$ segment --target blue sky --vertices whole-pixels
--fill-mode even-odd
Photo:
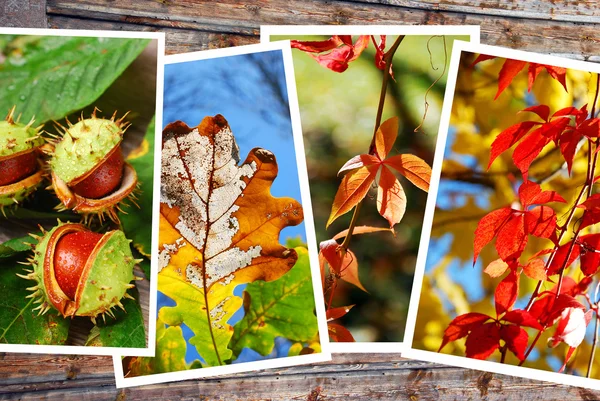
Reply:
[[[197,126],[205,116],[221,114],[227,119],[240,149],[241,163],[252,148],[261,147],[275,153],[279,168],[279,173],[271,188],[272,194],[277,197],[286,196],[291,197],[301,202],[299,181],[291,123],[287,110],[290,106],[275,97],[255,66],[257,57],[268,66],[271,78],[286,90],[282,51],[271,51],[240,56],[194,61],[165,65],[165,76],[163,126],[180,119],[190,126]],[[286,238],[300,236],[306,242],[305,223],[296,226],[284,228],[280,236],[280,242],[285,243]],[[278,338],[273,353],[268,358],[286,356],[290,345],[289,341]],[[264,358],[252,351],[246,348],[235,362],[245,362]],[[158,307],[175,305],[174,301],[159,292]],[[190,362],[201,357],[193,346],[188,346],[186,360]],[[228,323],[232,325],[238,322],[245,314],[241,308]],[[184,337],[188,340],[194,333],[183,324]],[[241,296],[244,286],[238,286],[235,290],[235,295]],[[282,97],[287,100],[287,90]]]

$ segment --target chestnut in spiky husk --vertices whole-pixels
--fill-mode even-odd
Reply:
[[[0,121],[0,209],[4,214],[4,207],[18,204],[36,190],[43,179],[43,172],[39,161],[40,147],[45,143],[39,134],[39,128],[33,128],[34,119],[25,125],[20,123],[18,117],[14,119],[15,106],[9,112],[5,120]]]
[[[105,215],[118,223],[118,217],[115,209],[120,210],[119,204],[128,198],[135,199],[133,192],[137,186],[137,175],[134,168],[124,160],[121,147],[124,132],[130,124],[124,122],[125,116],[117,120],[114,113],[110,120],[97,117],[95,109],[90,119],[81,118],[75,125],[68,122],[68,127],[58,126],[63,135],[53,141],[54,149],[49,163],[52,177],[52,187],[62,203],[57,209],[62,210],[70,209],[84,215],[85,219],[96,214],[102,222]]]
[[[123,308],[121,298],[132,298],[126,291],[134,286],[131,281],[137,279],[133,274],[134,265],[140,261],[133,258],[130,247],[130,242],[120,230],[110,231],[104,234],[94,233],[81,224],[60,223],[42,236],[31,235],[39,241],[33,248],[35,254],[28,260],[33,269],[26,269],[27,274],[18,276],[37,282],[27,290],[33,291],[27,298],[35,298],[35,302],[41,304],[34,309],[42,314],[53,308],[63,316],[90,316],[95,323],[96,316],[107,314],[114,317],[111,309],[116,306]]]

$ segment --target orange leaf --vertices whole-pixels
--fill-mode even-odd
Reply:
[[[399,121],[398,117],[392,117],[381,124],[376,133],[376,139],[375,143],[376,147],[376,153],[380,160],[384,160],[387,156],[392,148],[395,142],[397,135],[399,127]]]
[[[508,268],[508,264],[501,259],[497,259],[493,261],[484,269],[484,272],[490,276],[490,277],[495,278],[502,276]]]
[[[382,167],[378,186],[377,207],[380,214],[390,222],[390,229],[402,219],[406,209],[406,197],[402,186],[392,172],[387,167]]]
[[[404,176],[416,186],[424,191],[428,192],[431,178],[431,167],[423,160],[418,157],[411,154],[400,154],[386,159],[383,163],[388,166],[393,168]]]
[[[342,175],[348,172],[362,167],[369,166],[380,163],[378,159],[374,156],[366,154],[361,154],[354,157],[347,161],[338,172],[338,176]]]
[[[355,206],[365,197],[372,183],[374,182],[378,166],[365,166],[349,173],[344,176],[334,199],[330,216],[326,225],[327,228],[335,219],[351,210]]]
[[[201,289],[207,289],[219,282],[229,283],[234,278],[241,282],[251,282],[258,279],[269,281],[277,279],[290,270],[297,260],[296,252],[279,244],[279,231],[288,226],[296,225],[303,221],[302,206],[293,198],[273,198],[270,193],[270,187],[279,172],[274,154],[264,149],[256,148],[250,151],[243,164],[239,165],[237,144],[225,118],[220,115],[204,118],[199,127],[191,128],[179,121],[167,125],[163,132],[161,215],[159,270],[169,266],[185,277],[187,281]]]
[[[389,228],[382,227],[362,226],[356,226],[353,231],[353,235],[371,233],[384,231],[388,231],[392,233],[395,237],[395,234],[393,230]],[[338,239],[346,237],[348,234],[348,229],[346,229],[339,233],[334,236],[333,239],[337,240]]]
[[[367,291],[363,286],[359,279],[358,272],[358,265],[356,257],[351,250],[347,250],[342,260],[342,250],[338,249],[339,245],[335,240],[331,239],[320,243],[320,253],[325,259],[334,273],[341,279],[356,286],[367,293]]]
[[[538,258],[534,259],[528,264],[523,267],[523,271],[525,275],[531,278],[536,280],[547,281],[547,276],[545,268],[545,264],[543,260]]]
[[[355,305],[348,305],[350,306],[346,306],[328,309],[326,312],[326,317],[328,322],[334,320],[338,319],[342,317],[348,313]]]

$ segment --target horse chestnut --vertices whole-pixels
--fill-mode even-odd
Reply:
[[[114,316],[111,310],[114,306],[124,307],[120,301],[123,298],[132,298],[126,291],[134,286],[131,281],[137,279],[133,274],[134,265],[140,260],[134,259],[129,245],[131,241],[127,239],[122,231],[116,230],[101,234],[93,232],[80,224],[60,223],[42,236],[31,235],[39,241],[33,248],[35,254],[28,260],[34,269],[27,270],[28,274],[19,276],[36,282],[37,284],[27,289],[34,292],[27,298],[35,298],[35,302],[40,304],[36,309],[42,314],[53,308],[65,317],[72,316],[90,316],[94,322],[97,316],[106,314]]]
[[[54,148],[50,162],[53,189],[61,202],[60,210],[71,209],[87,217],[91,215],[99,215],[101,222],[106,215],[117,223],[118,219],[115,209],[119,209],[119,203],[134,197],[133,193],[137,186],[137,175],[134,168],[124,160],[121,147],[124,132],[130,124],[124,122],[124,117],[115,121],[115,115],[109,120],[96,117],[96,109],[89,120],[81,118],[76,124],[69,123],[67,128],[60,126],[64,134],[53,142]]]
[[[45,143],[39,134],[39,128],[32,127],[33,119],[26,125],[19,123],[19,117],[14,118],[15,108],[13,106],[4,121],[0,121],[0,210],[4,211],[4,207],[14,205],[19,203],[36,190],[43,178],[43,173],[38,158],[40,152],[39,148]]]

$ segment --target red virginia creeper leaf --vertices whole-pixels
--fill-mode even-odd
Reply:
[[[514,325],[503,325],[500,329],[500,336],[505,342],[509,350],[521,361],[525,359],[525,352],[527,348],[528,340],[528,335],[526,331],[522,328]]]
[[[525,219],[526,231],[531,235],[542,238],[554,238],[556,233],[556,227],[557,219],[554,210],[548,206],[542,205],[543,206],[538,206],[525,213]]]
[[[572,296],[564,293],[560,293],[551,306],[550,312],[548,315],[548,322],[551,323],[556,319],[567,309],[572,308],[585,309],[584,305],[583,305]],[[555,297],[551,295],[552,299]]]
[[[523,214],[517,215],[514,214],[507,219],[506,223],[498,230],[496,243],[495,246],[499,256],[506,261],[510,259],[517,259],[523,251],[527,243],[528,239],[525,223],[525,217]]]
[[[585,201],[576,207],[585,209],[582,220],[580,224],[580,228],[582,229],[594,224],[600,222],[600,194],[594,194]]]
[[[351,333],[344,327],[338,324],[328,323],[328,330],[329,336],[333,342],[339,342],[356,342],[355,341]]]
[[[473,264],[475,264],[479,254],[485,245],[491,242],[505,222],[512,213],[512,209],[509,207],[505,207],[491,212],[484,216],[479,222],[474,234],[474,253]]]
[[[578,347],[584,339],[586,331],[587,325],[589,322],[586,318],[584,311],[580,308],[576,307],[570,307],[565,309],[561,312],[559,321],[554,334],[551,339],[550,347],[556,347],[561,341],[567,344],[571,347]]]
[[[351,305],[347,306],[339,307],[328,309],[326,312],[326,317],[328,322],[334,320],[338,319],[346,315],[355,305]]]
[[[483,360],[488,358],[495,350],[499,348],[500,332],[496,322],[484,324],[473,329],[468,336],[465,344],[466,348],[466,357]]]
[[[360,55],[368,46],[370,38],[369,35],[361,35],[354,44],[353,47],[353,57],[348,61],[353,61],[357,59]]]
[[[570,266],[579,256],[580,250],[578,245],[574,244],[571,250],[571,241],[560,246],[557,250],[547,272],[548,276],[559,274],[562,269]]]
[[[525,112],[526,111],[531,112],[536,114],[543,120],[547,122],[549,118],[550,112],[550,108],[546,105],[536,105],[529,107],[522,110],[521,112]]]
[[[565,359],[564,363],[560,369],[559,369],[558,373],[562,373],[565,369],[570,359],[576,348],[577,347],[569,347],[569,348],[565,357]]]
[[[589,276],[594,275],[598,270],[600,266],[600,234],[590,234],[580,237],[581,245],[579,246],[580,252],[580,268],[584,275]]]
[[[458,316],[450,322],[444,333],[443,340],[438,352],[440,352],[446,344],[452,341],[455,341],[468,335],[468,333],[477,327],[481,326],[485,322],[491,318],[484,314],[473,312]]]
[[[481,62],[487,60],[496,58],[497,56],[488,55],[484,54],[480,54],[473,62],[471,65],[471,67],[472,67]]]
[[[358,265],[356,257],[352,251],[348,249],[345,253],[343,261],[341,257],[341,250],[338,250],[339,245],[335,240],[331,239],[320,243],[320,252],[328,263],[332,271],[336,274],[343,280],[358,287],[360,289],[366,292],[368,291],[363,286],[359,279],[358,272]]]
[[[331,50],[336,48],[343,43],[340,36],[333,36],[327,40],[321,41],[305,41],[291,40],[291,47],[298,49],[305,52],[318,53]]]
[[[518,123],[510,127],[503,131],[496,137],[491,146],[490,154],[490,158],[487,168],[488,170],[495,159],[502,153],[510,148],[516,143],[528,132],[535,126],[540,124],[540,123],[529,121]]]
[[[498,316],[507,311],[513,306],[517,298],[519,283],[519,277],[516,271],[511,271],[508,276],[501,281],[496,288],[495,295],[495,308]]]
[[[528,312],[524,310],[519,309],[515,309],[506,313],[503,317],[502,320],[516,324],[517,326],[521,326],[530,327],[535,329],[542,330],[542,326],[538,322],[536,318]]]
[[[515,149],[513,153],[513,160],[516,166],[521,172],[524,178],[527,179],[529,167],[533,161],[540,153],[545,146],[550,142],[551,138],[543,135],[541,129],[538,129],[531,132]]]
[[[384,160],[387,156],[392,148],[396,140],[399,127],[399,121],[398,117],[392,117],[382,123],[376,132],[375,139],[376,154],[380,160]]]
[[[410,154],[400,154],[384,160],[383,164],[393,168],[405,177],[416,186],[426,192],[429,190],[431,175],[431,168],[425,161],[414,155]]]
[[[365,197],[372,183],[374,182],[378,166],[366,166],[348,173],[343,177],[333,202],[330,216],[326,225],[327,228],[335,219],[351,210],[355,206]]]
[[[567,91],[566,80],[566,68],[547,65],[543,65],[552,78],[556,79],[564,87],[565,91]]]
[[[502,276],[505,273],[509,266],[506,262],[501,259],[497,259],[493,261],[484,269],[484,273],[488,274],[490,277],[495,278]]]
[[[380,215],[387,219],[391,228],[401,220],[405,213],[407,200],[403,189],[399,181],[389,169],[384,166],[381,170],[378,186],[377,204],[377,208]]]
[[[528,63],[520,60],[506,59],[499,73],[498,84],[498,90],[494,98],[495,101],[503,91],[509,86],[512,81],[525,66]]]
[[[576,153],[581,134],[575,130],[571,129],[568,129],[561,134],[558,142],[559,148],[567,164],[569,174],[571,173],[574,157]]]
[[[557,192],[553,191],[542,191],[541,186],[533,181],[525,180],[520,186],[518,191],[521,204],[523,205],[524,209],[534,204],[543,204],[553,202],[559,202],[566,203],[565,199],[560,196]]]

